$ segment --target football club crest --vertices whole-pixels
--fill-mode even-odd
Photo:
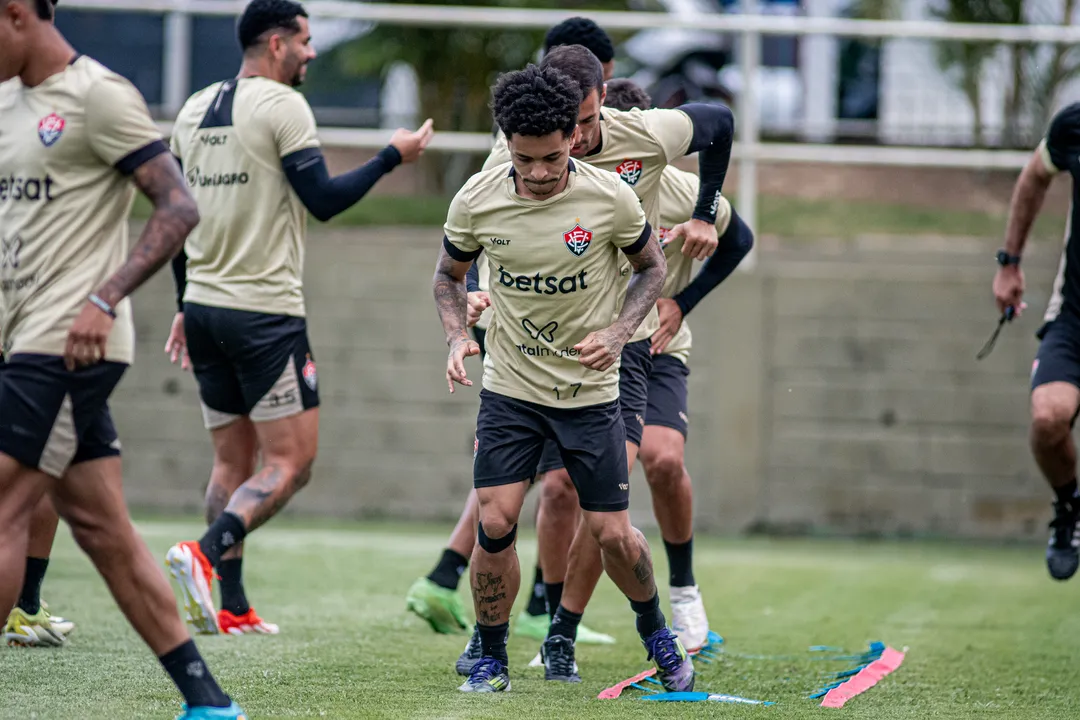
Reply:
[[[39,121],[38,130],[38,134],[41,141],[45,147],[50,147],[56,143],[60,138],[67,122],[55,113],[51,113]]]
[[[660,227],[657,232],[658,240],[659,244],[663,247],[667,245],[669,241],[669,236],[671,232],[671,228],[666,228]]]
[[[584,229],[578,222],[571,230],[564,232],[563,237],[567,247],[573,254],[580,257],[585,253],[591,243],[593,235],[591,231]]]
[[[616,172],[622,180],[631,186],[635,186],[641,177],[643,169],[643,163],[638,160],[629,159],[624,161],[616,167]]]
[[[317,378],[316,367],[309,353],[306,362],[302,369],[302,375],[305,382],[312,391],[316,390],[317,384]]]

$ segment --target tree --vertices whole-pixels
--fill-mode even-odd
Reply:
[[[544,30],[533,31],[466,27],[442,28],[416,27],[382,24],[363,36],[333,49],[334,55],[343,73],[364,76],[384,76],[391,64],[405,62],[413,67],[419,79],[421,117],[433,117],[436,130],[491,131],[492,122],[489,106],[490,87],[500,72],[521,68],[535,59],[543,41]],[[627,10],[628,0],[470,0],[469,6],[552,8],[569,11],[604,10]],[[455,188],[478,163],[476,157],[455,159],[444,155],[430,155],[428,167],[436,186]],[[407,0],[412,4],[445,5],[445,0]]]

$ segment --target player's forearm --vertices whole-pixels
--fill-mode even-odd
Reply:
[[[1041,175],[1030,163],[1022,172],[1013,190],[1007,223],[1004,249],[1011,255],[1021,255],[1025,246],[1032,226],[1043,204],[1052,176]]]
[[[170,155],[159,155],[135,171],[135,181],[154,204],[155,208],[129,258],[95,294],[113,308],[132,293],[181,251],[186,238],[199,222],[197,206],[185,186],[177,164]]]
[[[631,278],[623,304],[615,324],[618,326],[627,340],[631,337],[659,299],[666,275],[666,260],[654,236],[639,255],[629,256],[635,272]]]
[[[721,238],[717,251],[708,258],[693,281],[672,298],[678,305],[684,317],[710,292],[725,280],[735,269],[753,246],[753,234],[746,225],[733,216],[727,230]]]
[[[316,219],[323,222],[327,221],[359,202],[381,178],[401,163],[401,153],[391,146],[387,146],[373,158],[362,166],[333,178],[329,174],[323,155],[317,148],[302,150],[283,159],[282,163],[287,179],[301,201]]]
[[[452,260],[443,250],[433,278],[433,292],[437,310],[445,332],[448,345],[461,338],[468,339],[467,326],[467,292],[463,276],[457,274]]]
[[[715,224],[720,196],[729,166],[734,134],[734,116],[727,107],[720,105],[710,105],[694,103],[680,107],[693,121],[693,136],[687,153],[698,152],[700,184],[698,198],[691,218]]]

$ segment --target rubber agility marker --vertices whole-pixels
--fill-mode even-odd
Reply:
[[[852,677],[841,684],[829,690],[821,703],[821,707],[840,708],[850,699],[868,690],[889,674],[899,668],[906,654],[891,647],[886,647],[879,658],[868,664]]]
[[[598,699],[617,699],[624,690],[631,687],[649,693],[655,692],[652,688],[646,687],[641,682],[651,682],[658,685],[660,683],[652,678],[656,673],[656,668],[654,667],[618,683],[604,690],[598,695]],[[701,660],[708,664],[717,659],[716,652],[724,642],[723,638],[716,633],[710,631],[706,645],[700,649],[692,653],[696,660]]]

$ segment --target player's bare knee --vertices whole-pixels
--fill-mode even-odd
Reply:
[[[1054,401],[1051,397],[1041,401],[1033,399],[1032,405],[1031,434],[1032,445],[1036,447],[1051,447],[1059,444],[1067,438],[1071,430],[1071,426],[1076,410],[1067,404]]]
[[[123,552],[129,541],[128,533],[126,528],[116,527],[111,523],[105,523],[88,518],[75,516],[65,518],[71,529],[73,537],[80,548],[94,561]]]
[[[599,512],[589,513],[588,526],[591,533],[603,551],[609,554],[614,553],[619,555],[619,551],[635,543],[634,530],[629,521],[625,510],[621,512],[607,513]]]
[[[541,490],[541,500],[544,504],[545,512],[575,514],[578,504],[577,493],[568,475],[564,473],[560,475],[549,473],[544,479]]]
[[[669,490],[677,486],[682,482],[684,475],[684,458],[681,452],[664,449],[651,454],[648,460],[642,459],[647,481],[653,492]]]
[[[312,458],[295,473],[294,478],[294,484],[297,490],[301,489],[307,486],[311,480],[314,458]]]

